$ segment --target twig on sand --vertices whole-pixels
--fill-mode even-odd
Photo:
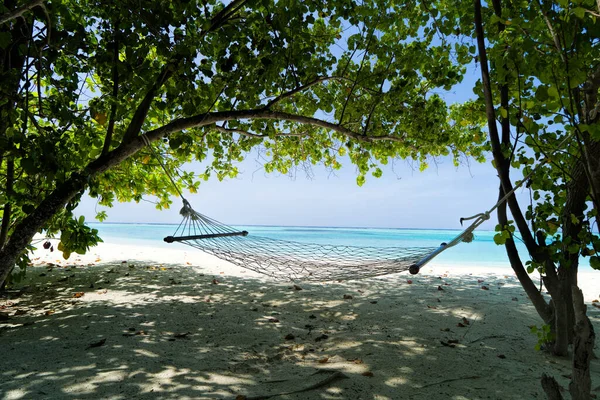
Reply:
[[[317,382],[316,383],[304,388],[296,390],[288,391],[265,395],[261,395],[249,397],[241,397],[245,400],[261,400],[268,399],[273,397],[286,395],[305,392],[316,389],[329,384],[339,379],[344,379],[348,376],[338,370],[322,380]]]
[[[440,381],[435,382],[420,386],[419,389],[421,389],[442,384],[456,381],[473,379],[477,379],[481,378],[481,376],[473,375],[475,376],[470,376],[454,378],[447,379]]]
[[[468,344],[472,344],[477,342],[480,341],[488,339],[503,339],[507,337],[504,335],[488,335],[490,336],[485,336],[469,341]]]

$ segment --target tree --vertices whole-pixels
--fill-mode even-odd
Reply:
[[[414,158],[426,165],[428,155],[467,154],[481,159],[483,150],[466,125],[457,124],[453,117],[460,114],[460,107],[448,108],[435,90],[448,89],[460,81],[469,52],[467,46],[438,41],[430,28],[431,11],[415,2],[291,1],[165,1],[58,0],[23,3],[16,0],[4,0],[0,8],[0,159],[2,223],[0,231],[0,285],[16,264],[27,265],[27,249],[35,232],[60,233],[62,254],[81,253],[99,240],[97,233],[72,215],[84,190],[108,207],[115,201],[140,201],[147,193],[159,197],[159,207],[168,207],[174,190],[152,157],[153,151],[160,153],[170,171],[193,159],[209,163],[201,176],[180,172],[177,185],[195,192],[201,180],[215,174],[219,179],[237,174],[234,164],[252,149],[260,146],[269,159],[264,169],[285,172],[303,163],[321,163],[331,168],[340,168],[339,157],[346,155],[357,166],[360,185],[368,174],[381,175],[380,165],[395,157]]]
[[[600,241],[597,222],[600,208],[600,124],[598,94],[600,86],[600,61],[598,57],[600,4],[592,0],[516,2],[493,0],[484,8],[479,0],[474,0],[474,24],[464,21],[461,25],[463,31],[476,39],[482,78],[477,87],[481,98],[473,106],[485,112],[494,164],[500,180],[499,198],[511,193],[514,187],[510,177],[511,172],[521,172],[532,197],[524,212],[515,196],[511,195],[498,209],[497,243],[505,245],[512,267],[541,318],[552,330],[547,344],[555,355],[567,356],[570,343],[574,345],[573,362],[573,379],[570,389],[573,399],[590,399],[591,385],[589,366],[595,335],[577,285],[577,275],[580,257],[587,257],[592,268],[600,269]],[[538,269],[552,300],[547,303],[527,273]],[[531,258],[524,264],[514,243],[517,230]],[[514,219],[509,220],[508,209]]]

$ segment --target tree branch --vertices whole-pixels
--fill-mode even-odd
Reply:
[[[405,138],[393,135],[369,136],[363,135],[340,125],[315,118],[258,108],[247,110],[212,112],[174,120],[167,124],[144,134],[147,140],[152,142],[168,135],[188,129],[198,128],[222,122],[237,120],[247,120],[262,119],[295,122],[319,127],[339,133],[349,138],[364,142],[390,141],[404,143]],[[145,146],[145,141],[141,136],[137,136],[89,164],[83,175],[92,175],[103,172],[124,160]],[[411,149],[416,150],[412,145]]]
[[[10,220],[12,216],[12,201],[11,197],[13,192],[14,174],[14,161],[11,159],[7,159],[6,185],[6,189],[5,193],[7,198],[4,207],[0,231],[0,250],[5,246],[6,240],[8,236],[8,232],[10,225]]]
[[[317,84],[331,80],[347,80],[351,81],[350,79],[338,76],[332,76],[330,77],[326,76],[324,77],[320,77],[304,85],[298,87],[290,91],[283,93],[276,97],[268,103],[265,107],[267,109],[271,108],[274,105],[280,102],[285,99],[289,98],[296,94]]]
[[[562,49],[562,46],[560,42],[560,39],[556,33],[548,16],[546,12],[544,11],[540,0],[535,0],[538,6],[552,38],[555,46],[563,62],[566,62]]]
[[[118,36],[118,22],[115,23],[115,28],[113,44],[114,47],[113,52],[113,68],[112,72],[113,84],[112,102],[109,121],[102,152],[101,154],[106,154],[110,149],[114,130],[118,99],[119,83],[118,67],[119,57],[119,44],[117,34]]]
[[[229,134],[236,133],[245,136],[253,138],[267,138],[271,136],[269,135],[256,134],[251,132],[239,129],[228,128],[216,124],[212,127],[220,132]],[[297,134],[291,133],[282,133],[274,135],[276,137],[300,137],[307,136],[309,133],[301,133]]]
[[[124,135],[121,145],[127,144],[140,134],[141,129],[151,105],[159,90],[164,84],[174,73],[176,69],[177,59],[166,64],[162,71],[159,75],[156,81],[149,90],[136,110],[128,127]]]
[[[36,7],[41,7],[45,9],[43,0],[33,0],[33,1],[23,6],[19,7],[12,11],[6,13],[0,16],[0,25],[17,18],[20,17],[28,11]]]
[[[481,0],[475,0],[475,28],[477,36],[477,42],[479,53],[485,105],[492,152],[504,193],[508,193],[512,191],[513,187],[509,175],[510,163],[504,158],[498,129],[496,123],[496,115],[494,107],[486,49],[481,12]],[[523,241],[534,260],[540,262],[540,256],[539,247],[536,243],[531,233],[514,194],[508,198],[508,204],[521,234]]]

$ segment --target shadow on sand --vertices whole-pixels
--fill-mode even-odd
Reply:
[[[513,278],[493,276],[397,276],[341,283],[307,284],[277,283],[259,279],[206,275],[199,269],[179,265],[129,264],[124,263],[72,268],[31,268],[27,280],[0,299],[10,318],[0,322],[1,355],[0,360],[0,399],[189,399],[254,398],[315,387],[311,390],[276,397],[282,399],[527,399],[543,398],[538,379],[543,371],[562,379],[571,372],[568,360],[555,359],[533,349],[537,341],[527,326],[541,323]],[[599,313],[591,310],[596,327]],[[600,372],[596,359],[592,371]]]

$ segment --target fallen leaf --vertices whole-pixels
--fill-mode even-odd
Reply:
[[[275,323],[281,322],[278,320],[280,319],[274,318],[270,318],[269,317],[268,322]]]
[[[173,335],[174,338],[181,339],[187,339],[187,338],[190,333],[191,332],[186,332],[184,333],[177,333]]]
[[[481,279],[477,279],[479,280],[476,282],[481,283],[483,283],[485,281]]]
[[[363,360],[359,358],[358,359],[350,360],[348,361],[352,361],[355,364],[362,364],[363,362]]]
[[[85,293],[83,292],[76,292],[75,294],[74,292],[73,298],[79,298],[83,297]]]
[[[489,290],[489,287],[487,286],[482,286],[481,289],[485,290]]]
[[[432,309],[438,309],[434,306],[427,305],[427,308]]]
[[[103,338],[95,342],[90,343],[87,348],[87,349],[92,348],[99,347],[104,345],[106,341],[106,338]]]
[[[293,289],[299,291],[299,290],[303,290],[303,288],[297,285],[293,285]]]
[[[212,282],[212,284],[216,284],[215,285],[220,283],[217,279],[213,279]]]
[[[328,339],[328,335],[324,334],[321,335],[316,338],[315,337],[315,342],[317,342]]]
[[[291,334],[287,334],[284,338],[286,340],[294,340],[295,338],[295,336],[294,335],[290,333]]]
[[[367,372],[364,372],[360,375],[368,377],[372,377],[374,376],[373,372],[369,371],[365,371]]]
[[[600,302],[600,300],[596,299],[595,299],[591,301],[593,302],[591,303],[596,303]]]
[[[411,284],[414,282],[411,280],[407,280],[407,284]]]
[[[345,294],[344,296],[343,294],[343,299],[353,299],[353,296],[351,295]]]
[[[43,314],[47,315],[51,315],[55,313],[55,311],[53,310],[48,310]]]
[[[330,357],[325,357],[323,358],[319,360],[318,359],[318,363],[324,364],[328,362],[329,358]]]

